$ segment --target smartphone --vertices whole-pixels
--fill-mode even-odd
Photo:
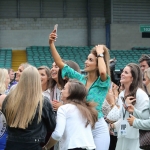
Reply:
[[[54,27],[54,29],[56,32],[57,33],[58,24],[55,24]]]

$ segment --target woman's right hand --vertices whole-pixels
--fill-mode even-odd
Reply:
[[[133,113],[134,111],[134,106],[131,104],[130,103],[126,109],[129,113]]]
[[[49,36],[49,44],[51,44],[56,41],[57,35],[55,30],[53,30],[51,34]]]

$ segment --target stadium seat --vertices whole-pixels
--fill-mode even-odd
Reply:
[[[11,68],[11,67],[12,63],[11,65],[12,57],[12,49],[0,49],[0,68]]]

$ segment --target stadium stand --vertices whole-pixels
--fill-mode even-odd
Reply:
[[[137,50],[139,49],[136,49],[132,50],[111,50],[109,51],[110,55],[110,58],[116,58],[117,62],[116,66],[116,70],[119,70],[123,68],[129,63],[138,63],[138,60],[142,54],[150,54],[150,50],[149,49]],[[27,59],[29,63],[37,67],[41,66],[42,65],[46,65],[50,67],[51,67],[52,63],[53,63],[53,59],[50,52],[49,47],[36,46],[32,46],[27,48],[26,49],[27,55]],[[69,47],[71,46],[66,47],[62,46],[58,46],[56,47],[59,53],[64,60],[72,60],[78,63],[81,69],[84,69],[84,62],[89,54],[92,47]]]
[[[12,49],[0,49],[0,68],[11,68],[12,60]]]
[[[110,58],[116,58],[117,61],[115,70],[119,70],[125,67],[128,63],[132,62],[134,63],[138,63],[138,60],[142,54],[150,54],[150,49],[148,48],[139,49],[139,47],[135,47],[131,50],[111,50],[109,51],[110,55]],[[47,65],[45,66],[51,67],[52,64],[54,60],[53,59],[48,46],[31,46],[26,48],[27,60],[30,64],[35,66],[38,67],[42,65]],[[82,71],[84,68],[84,63],[92,47],[77,47],[65,46],[67,47],[61,46],[56,46],[57,49],[59,53],[64,60],[72,60],[78,63]],[[0,67],[3,68],[11,68],[12,66],[12,50],[10,49],[0,49]]]
[[[40,65],[45,65],[51,67],[52,63],[53,63],[53,59],[49,49],[49,47],[33,46],[26,48],[27,57],[27,61],[31,64],[37,67],[42,66]],[[60,46],[58,46],[56,47],[58,51],[62,58],[62,59],[67,60],[72,60],[79,64],[80,68],[83,69],[84,67],[84,62],[91,49],[91,47],[69,47],[71,46],[66,47]]]

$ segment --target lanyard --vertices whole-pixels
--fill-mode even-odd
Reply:
[[[57,88],[56,91],[56,100],[58,100],[57,97]]]
[[[127,110],[124,111],[122,107],[123,117],[123,121],[125,119],[126,111]]]

